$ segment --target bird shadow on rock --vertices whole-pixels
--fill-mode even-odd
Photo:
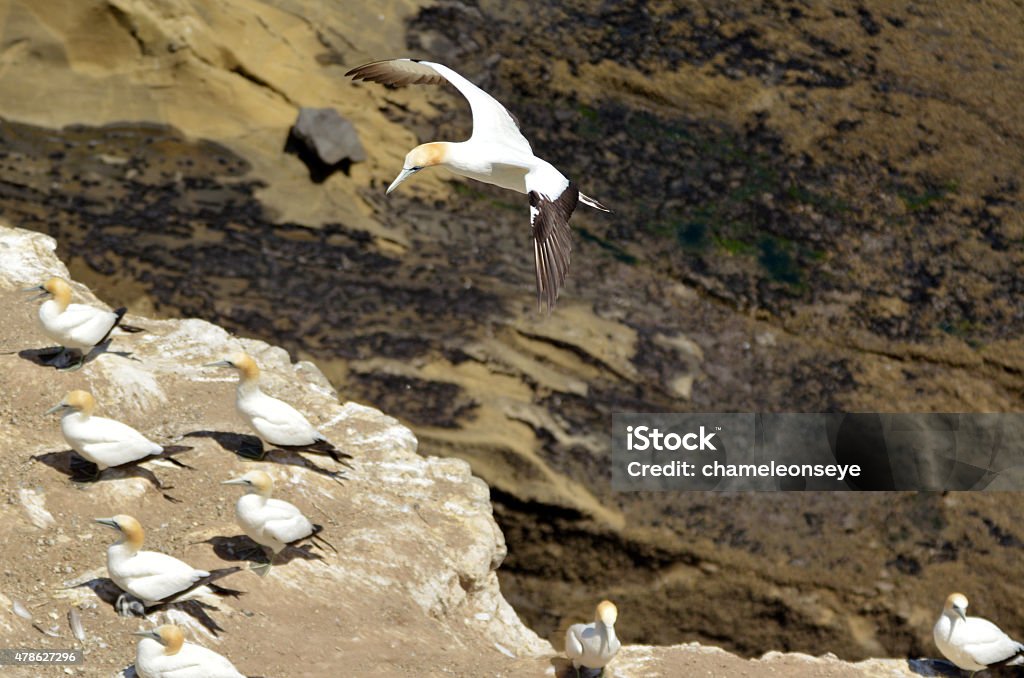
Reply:
[[[223,560],[232,562],[245,561],[260,565],[270,564],[270,558],[264,549],[248,536],[244,535],[231,536],[215,536],[197,543],[212,544],[215,554]],[[294,546],[290,545],[274,558],[273,562],[275,566],[282,565],[296,559],[307,560],[322,560],[323,556],[311,551],[312,545]]]
[[[553,667],[556,678],[576,678],[576,672],[573,668],[571,662],[567,659],[563,657],[555,657],[550,660],[551,667]]]
[[[62,351],[62,347],[56,346],[37,349],[25,349],[17,352],[19,357],[40,366],[56,369],[64,369],[66,364],[55,364],[55,359]],[[126,351],[109,351],[111,340],[108,340],[94,347],[84,357],[79,368],[98,358],[101,354],[108,354],[139,362],[142,360],[134,357],[132,352]]]
[[[577,670],[567,658],[557,657],[550,661],[555,670],[555,676],[558,678],[609,678],[610,674],[605,674],[603,668],[595,668],[581,667]]]
[[[174,487],[162,483],[153,471],[134,463],[106,469],[100,472],[95,464],[81,457],[73,449],[64,451],[43,453],[32,457],[33,460],[40,462],[67,476],[71,482],[80,485],[89,485],[106,480],[114,480],[119,478],[136,477],[141,478],[154,486],[165,499],[173,503],[181,503],[181,501],[166,492]],[[171,454],[193,448],[179,446],[174,448],[166,448],[165,454]],[[164,458],[184,468],[193,468],[167,456],[158,456],[150,458]]]
[[[219,431],[200,430],[184,434],[183,438],[209,438],[215,441],[221,448],[249,461],[260,461],[297,466],[331,478],[340,483],[346,478],[342,471],[334,471],[318,465],[294,451],[273,448],[265,449],[261,440],[253,435]]]
[[[935,659],[928,658],[924,659],[908,659],[907,662],[909,670],[916,675],[933,677],[946,676],[960,677],[967,674],[953,664],[943,659]]]
[[[217,607],[197,600],[190,600],[178,602],[164,603],[146,608],[142,602],[125,592],[110,579],[105,577],[98,577],[77,585],[72,588],[89,588],[119,616],[147,617],[156,612],[169,609],[178,609],[185,612],[191,616],[215,636],[224,629],[211,617],[207,614],[207,610],[220,610]]]

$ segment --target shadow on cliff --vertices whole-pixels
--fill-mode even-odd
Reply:
[[[937,676],[958,676],[965,675],[954,664],[942,659],[908,659],[907,662],[909,670],[917,675],[934,677]]]
[[[216,536],[194,543],[211,545],[216,555],[223,560],[231,562],[245,561],[256,564],[262,565],[271,561],[262,547],[249,537],[244,535],[229,536]],[[294,546],[289,546],[274,558],[275,566],[285,564],[295,559],[308,560],[322,560],[323,556],[312,552],[312,545]]]
[[[72,483],[91,484],[106,480],[136,477],[148,481],[167,500],[174,503],[181,503],[178,499],[167,493],[174,486],[164,484],[153,471],[137,463],[132,463],[100,471],[96,465],[81,457],[73,450],[43,453],[32,457],[33,461],[38,461],[67,476]],[[191,467],[173,458],[173,454],[193,449],[186,446],[167,446],[161,455],[147,457],[139,462],[157,459],[166,459],[180,468],[195,470]]]
[[[215,636],[224,629],[211,617],[207,614],[207,610],[220,610],[217,607],[197,600],[187,600],[187,601],[168,603],[147,608],[141,613],[133,612],[133,616],[145,617],[147,613],[169,609],[178,609],[190,615]],[[119,616],[125,616],[119,608],[119,604],[127,594],[110,579],[105,577],[98,577],[77,585],[71,588],[89,588]]]
[[[297,466],[331,478],[340,483],[346,478],[343,471],[332,471],[315,463],[295,452],[276,448],[264,449],[262,441],[257,437],[252,435],[229,432],[204,430],[199,430],[184,434],[184,438],[208,438],[213,440],[223,449],[249,461],[260,461]]]
[[[63,351],[62,347],[57,346],[34,349],[26,349],[16,352],[19,357],[39,366],[57,369],[67,369],[62,365],[56,363]],[[138,358],[133,357],[133,353],[129,351],[109,351],[111,340],[108,339],[92,349],[82,357],[81,364],[74,369],[79,369],[86,364],[95,360],[104,354],[112,355],[139,362]]]

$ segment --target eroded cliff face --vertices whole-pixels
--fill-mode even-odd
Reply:
[[[70,270],[109,300],[151,315],[200,316],[314,359],[344,396],[372,402],[412,426],[425,453],[463,456],[488,483],[512,550],[502,571],[506,593],[542,636],[590,613],[595,598],[610,595],[645,613],[623,619],[624,635],[665,643],[701,638],[753,656],[774,647],[858,656],[931,653],[930,621],[951,580],[968,589],[984,578],[1008,583],[1021,550],[1015,497],[660,496],[612,494],[607,482],[608,424],[616,410],[1018,410],[1021,404],[1020,203],[1022,124],[1013,103],[1021,83],[1020,6],[997,1],[943,9],[894,3],[602,3],[533,7],[534,3],[319,3],[237,0],[215,4],[174,0],[2,2],[0,210],[12,223],[56,235]],[[525,204],[515,195],[424,171],[385,201],[383,191],[417,141],[465,136],[469,113],[455,92],[438,88],[389,89],[347,82],[344,71],[366,60],[411,53],[455,65],[509,106],[540,153],[617,211],[613,217],[580,210],[572,273],[558,310],[547,319],[534,314]],[[316,185],[299,160],[281,152],[299,106],[334,106],[356,124],[370,159]],[[1021,620],[1015,599],[1001,583],[981,604],[1000,620]]]

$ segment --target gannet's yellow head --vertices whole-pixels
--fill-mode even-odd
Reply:
[[[270,497],[273,489],[273,480],[271,476],[264,471],[254,470],[246,473],[241,477],[223,481],[222,484],[231,485],[241,485],[247,487],[250,491],[265,497]]]
[[[68,282],[61,278],[57,277],[51,277],[44,284],[24,289],[27,292],[40,292],[40,294],[32,298],[33,300],[45,297],[52,296],[57,302],[61,309],[65,309],[70,302],[71,298],[71,288]]]
[[[952,593],[947,597],[944,608],[945,610],[957,614],[961,619],[966,620],[966,610],[968,606],[968,600],[964,594],[960,593]]]
[[[405,158],[403,169],[385,192],[388,194],[411,175],[425,168],[441,164],[446,160],[448,151],[446,142],[432,142],[418,146],[410,151]]]
[[[259,369],[253,358],[244,352],[239,352],[234,354],[227,359],[203,365],[206,367],[229,367],[239,370],[241,381],[248,382],[258,379],[259,373]]]
[[[68,393],[62,401],[53,407],[47,410],[46,414],[71,411],[83,413],[82,414],[87,417],[91,415],[95,407],[95,399],[89,392],[82,390],[73,390]]]
[[[184,642],[184,635],[182,630],[179,626],[172,624],[167,624],[148,631],[138,632],[134,632],[133,635],[153,639],[165,646],[164,655],[173,655],[180,651]]]
[[[71,297],[71,288],[68,282],[59,277],[52,277],[43,284],[43,289],[48,292],[63,305],[69,302]]]
[[[140,549],[144,541],[144,531],[141,525],[134,517],[128,515],[120,514],[110,518],[105,518],[95,519],[95,522],[113,528],[122,534],[124,542],[130,545],[136,550]]]
[[[596,619],[600,621],[607,626],[614,626],[617,619],[617,608],[612,602],[605,600],[598,604],[596,611]]]

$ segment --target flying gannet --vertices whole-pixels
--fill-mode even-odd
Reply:
[[[606,212],[610,211],[596,200],[581,193],[575,185],[548,162],[537,157],[512,116],[498,101],[450,68],[440,64],[410,59],[394,59],[369,63],[350,70],[346,75],[357,79],[397,86],[413,84],[439,84],[446,81],[458,89],[469,102],[473,117],[473,132],[465,142],[437,142],[422,144],[408,153],[402,170],[386,191],[391,192],[408,177],[424,168],[439,165],[456,174],[528,195],[533,242],[538,307],[553,309],[568,270],[572,243],[569,220],[578,202]]]
[[[185,642],[182,630],[178,625],[167,624],[148,631],[136,632],[132,635],[142,636],[137,646],[135,669],[140,678],[246,678],[226,658],[219,654],[199,645]]]
[[[176,558],[157,552],[141,550],[144,539],[144,531],[137,519],[127,515],[117,515],[111,518],[101,518],[94,521],[118,531],[123,537],[107,548],[107,568],[111,580],[125,592],[142,602],[145,608],[217,595],[222,596],[238,596],[242,592],[225,588],[212,583],[216,580],[239,571],[239,566],[208,571],[196,569]],[[123,615],[131,603],[122,599],[116,604],[118,609]]]
[[[288,450],[302,451],[328,455],[337,462],[351,468],[347,460],[354,457],[337,449],[311,425],[305,417],[289,404],[263,393],[259,387],[259,369],[253,358],[244,353],[238,353],[225,360],[209,363],[204,367],[231,367],[239,372],[239,380],[236,393],[236,406],[239,413],[248,421],[262,440],[276,447]],[[262,449],[257,457],[261,458],[266,451]]]
[[[121,326],[124,331],[139,332],[139,328],[120,324],[127,308],[119,308],[114,311],[109,311],[82,304],[71,304],[72,289],[66,280],[54,276],[43,284],[24,290],[41,292],[34,299],[51,297],[40,306],[38,317],[42,329],[47,336],[60,344],[59,351],[50,361],[56,368],[71,370],[79,369],[92,349],[106,341],[115,327]],[[72,363],[70,352],[78,352],[78,359]]]
[[[997,665],[1019,664],[1024,653],[1024,644],[1012,639],[992,622],[982,618],[966,616],[967,597],[960,593],[952,593],[947,598],[942,612],[933,629],[934,640],[942,655],[960,668],[971,672],[971,676],[978,672]]]
[[[162,453],[165,449],[160,445],[151,441],[133,428],[115,420],[94,416],[95,399],[89,392],[82,390],[73,390],[58,404],[46,412],[46,414],[61,412],[61,431],[66,441],[80,456],[97,466],[97,475],[107,468],[123,465]]]
[[[616,636],[614,627],[617,617],[617,607],[607,599],[598,604],[595,615],[595,621],[588,624],[575,624],[569,627],[566,633],[565,650],[567,657],[571,660],[578,677],[581,675],[581,669],[600,669],[598,675],[603,675],[603,669],[614,657],[620,648],[620,642]]]
[[[240,497],[235,508],[237,522],[246,535],[262,547],[270,549],[271,557],[262,574],[266,573],[277,555],[287,548],[310,538],[328,545],[333,551],[333,546],[318,536],[323,526],[312,524],[296,506],[288,502],[271,497],[273,490],[273,478],[263,471],[256,470],[248,472],[241,477],[223,481],[223,485],[240,485],[246,487],[247,492]]]

